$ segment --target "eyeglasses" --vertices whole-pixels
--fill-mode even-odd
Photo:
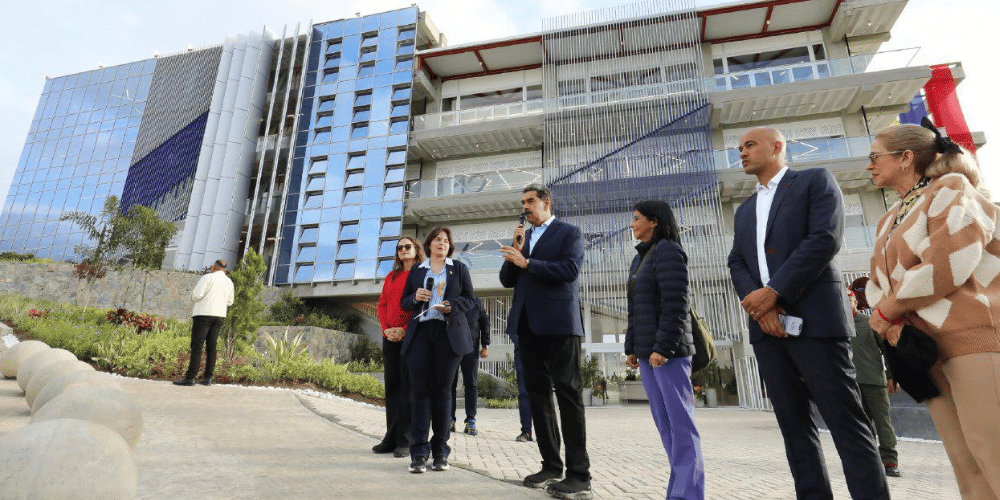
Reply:
[[[405,251],[409,251],[413,248],[413,244],[404,244],[402,245],[398,245],[396,248],[397,252],[405,250]]]
[[[868,155],[869,162],[873,164],[879,156],[893,154],[898,154],[903,152],[906,150],[899,150],[895,151],[877,153],[873,152]]]

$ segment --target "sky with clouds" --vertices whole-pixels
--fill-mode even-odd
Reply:
[[[361,2],[297,0],[178,0],[167,2],[125,0],[35,0],[5,5],[5,48],[0,53],[0,113],[6,118],[0,122],[0,196],[6,197],[46,75],[58,76],[152,57],[154,52],[166,54],[184,50],[187,46],[200,47],[220,44],[226,35],[261,30],[265,25],[280,34],[285,24],[293,32],[297,23],[322,22],[410,6],[410,1],[368,0]],[[971,130],[985,132],[989,144],[980,152],[979,159],[995,199],[1000,199],[1000,133],[998,100],[993,89],[1000,74],[991,46],[998,38],[990,32],[1000,25],[1000,11],[994,0],[910,0],[892,31],[892,40],[882,46],[882,50],[921,47],[914,61],[915,65],[962,61],[967,77],[959,86],[959,97]],[[588,0],[424,0],[417,3],[453,45],[542,31],[542,19],[608,7],[608,1]],[[696,6],[703,7],[724,3],[717,0],[696,0]]]

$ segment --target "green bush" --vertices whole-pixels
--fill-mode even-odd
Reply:
[[[362,336],[351,345],[350,354],[352,361],[361,361],[369,363],[380,363],[383,357],[382,350],[378,343],[371,340],[364,336]]]
[[[137,334],[135,326],[110,324],[104,320],[106,311],[92,309],[87,311],[74,305],[38,300],[8,294],[0,296],[0,318],[53,347],[68,349],[82,359],[96,362],[102,369],[127,376],[164,379],[178,378],[187,367],[190,355],[190,323],[157,318],[165,327]],[[350,373],[346,365],[336,364],[332,360],[314,361],[293,340],[286,337],[276,341],[274,349],[261,353],[249,348],[240,349],[230,360],[220,356],[215,375],[216,381],[240,383],[310,382],[333,392],[349,392],[375,399],[384,399],[384,386],[372,376]],[[44,317],[33,317],[27,312],[32,309],[50,312]]]
[[[477,389],[479,397],[487,399],[508,399],[512,398],[516,399],[518,395],[516,383],[514,384],[496,377],[484,371],[478,371]]]
[[[10,261],[28,263],[54,263],[55,261],[49,258],[37,258],[32,254],[20,254],[13,252],[4,252],[0,254],[0,261]]]
[[[518,409],[518,398],[496,399],[488,398],[490,399],[485,399],[484,403],[486,408],[497,409]]]
[[[346,367],[349,372],[356,373],[379,373],[384,371],[384,364],[380,361],[376,361],[368,360],[366,361],[352,361],[347,364]]]
[[[325,308],[323,303],[313,301],[314,307],[290,291],[285,291],[278,300],[268,308],[268,318],[264,323],[275,326],[310,326],[352,333],[357,333],[360,322],[360,317],[353,315],[341,316],[333,313]]]

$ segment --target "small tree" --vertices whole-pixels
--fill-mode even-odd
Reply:
[[[119,199],[113,195],[106,198],[102,211],[96,216],[86,212],[78,211],[65,212],[60,217],[60,221],[70,221],[82,228],[89,240],[93,242],[94,246],[80,245],[75,249],[81,260],[74,274],[78,279],[85,296],[82,305],[86,311],[90,298],[89,289],[92,284],[106,275],[106,267],[115,263],[120,256],[131,229],[129,222],[122,214]],[[78,306],[80,301],[78,292]]]
[[[246,253],[236,267],[229,275],[234,285],[235,292],[234,303],[229,309],[224,328],[225,349],[224,354],[227,359],[232,359],[238,343],[245,343],[252,346],[256,341],[256,331],[260,324],[261,314],[265,307],[259,296],[263,289],[263,275],[266,269],[262,257],[251,248]]]
[[[141,205],[135,205],[129,209],[127,219],[128,229],[123,245],[132,256],[132,278],[136,270],[144,271],[141,296],[140,310],[144,307],[145,291],[150,271],[159,270],[162,266],[166,248],[177,229],[170,221],[161,218],[155,210]],[[128,297],[128,286],[126,286],[122,300],[123,306]],[[134,280],[130,279],[129,284]]]

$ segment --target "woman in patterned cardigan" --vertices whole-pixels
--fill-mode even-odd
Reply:
[[[876,186],[894,189],[902,197],[879,221],[867,296],[872,309],[871,327],[896,346],[904,324],[914,326],[936,340],[939,358],[929,375],[942,394],[926,402],[949,457],[963,498],[994,499],[1000,497],[1000,443],[995,428],[1000,419],[1000,241],[998,237],[998,210],[982,187],[980,171],[972,154],[941,135],[925,117],[924,126],[900,125],[881,132],[872,143],[868,167]]]

